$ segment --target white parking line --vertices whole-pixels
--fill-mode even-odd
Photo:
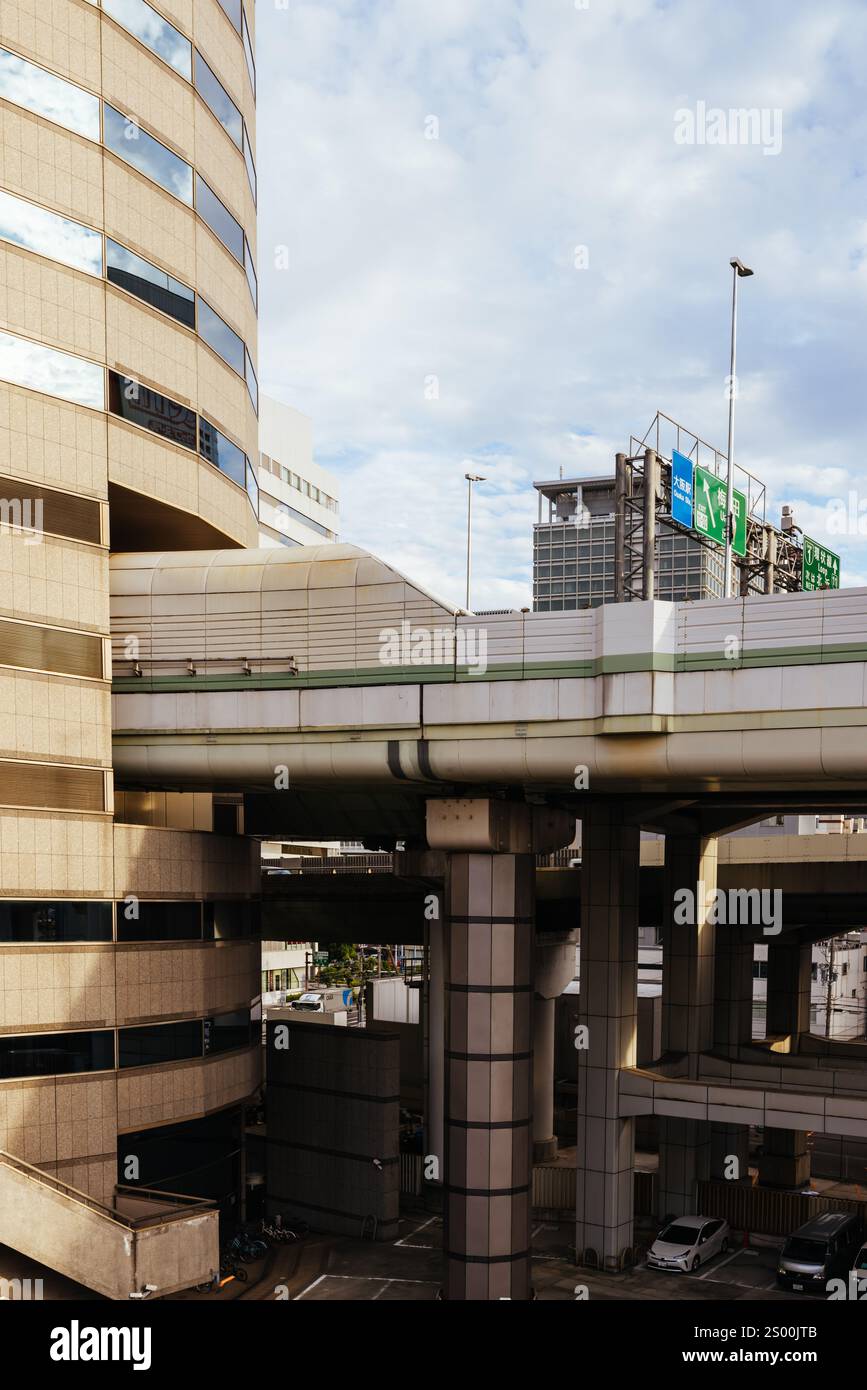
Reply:
[[[421,1245],[415,1245],[409,1244],[409,1237],[417,1234],[428,1226],[435,1222],[438,1218],[435,1215],[424,1222],[413,1230],[405,1237],[399,1239],[394,1242],[394,1246],[403,1246],[407,1248],[426,1249],[433,1247]]]
[[[707,1272],[698,1278],[706,1279],[712,1274],[717,1272],[737,1257],[742,1251],[736,1250],[729,1255],[725,1257],[718,1263],[710,1267]]]
[[[301,1299],[310,1291],[320,1283],[328,1276],[326,1274],[322,1274],[314,1281],[298,1294],[293,1301],[297,1301]]]

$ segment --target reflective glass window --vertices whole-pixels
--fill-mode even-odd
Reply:
[[[249,1008],[244,1010],[223,1014],[204,1019],[204,1054],[218,1053],[250,1046],[253,1041],[253,1032]]]
[[[221,6],[235,29],[240,34],[241,30],[242,10],[242,0],[218,0]]]
[[[243,126],[243,151],[247,172],[252,194],[255,202],[257,199],[257,178],[255,166],[247,133],[246,125]]]
[[[107,238],[106,243],[106,274],[110,281],[190,327],[195,328],[195,296],[193,290],[134,253]]]
[[[187,163],[137,125],[133,119],[123,115],[109,104],[104,103],[104,140],[106,147],[186,204],[192,205],[193,171]]]
[[[246,469],[246,486],[249,499],[257,520],[259,516],[260,492],[254,469],[251,464],[247,460]]]
[[[99,100],[96,96],[32,63],[0,48],[0,96],[76,133],[99,142]]]
[[[143,0],[103,0],[102,9],[185,78],[191,80],[191,42]]]
[[[241,339],[203,299],[199,296],[198,307],[198,330],[201,337],[221,358],[241,376],[245,376],[245,346]]]
[[[242,15],[242,36],[243,40],[245,57],[254,98],[256,94],[256,73],[253,47],[246,18],[245,11]]]
[[[245,236],[243,242],[243,248],[244,256],[243,261],[245,272],[254,306],[258,309],[258,283],[252,256]]]
[[[115,372],[109,372],[109,410],[114,414],[184,447],[192,449],[196,448],[196,415],[193,411],[134,380],[122,376]]]
[[[62,263],[97,276],[102,275],[102,238],[100,234],[87,227],[0,190],[0,238]]]
[[[207,420],[200,416],[199,423],[199,451],[203,457],[223,472],[241,487],[246,487],[246,471],[247,461],[245,453],[236,445],[229,440]]]
[[[213,114],[230,136],[239,149],[243,146],[243,121],[239,110],[200,53],[195,51],[195,86]]]
[[[258,417],[259,402],[258,399],[258,383],[251,359],[245,347],[244,351],[245,369],[244,373],[252,404]]]
[[[196,178],[196,209],[200,216],[236,259],[243,264],[244,260],[245,239],[241,226],[212,191],[206,182],[197,173]]]
[[[102,409],[105,403],[103,368],[91,361],[0,331],[0,378],[10,383],[56,396],[84,406]]]

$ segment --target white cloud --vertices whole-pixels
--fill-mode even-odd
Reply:
[[[490,471],[491,482],[477,489],[474,600],[483,607],[528,603],[535,479],[564,473],[601,473],[660,408],[725,447],[730,255],[739,254],[757,269],[741,294],[737,460],[767,481],[774,520],[784,500],[822,509],[831,488],[861,476],[861,401],[867,357],[861,327],[867,294],[863,184],[867,109],[857,56],[867,36],[867,13],[853,0],[835,0],[807,9],[776,0],[763,3],[630,0],[576,10],[570,0],[441,0],[434,6],[411,0],[303,0],[287,11],[261,6],[258,14],[261,339],[261,385],[314,417],[318,460],[342,474],[342,534],[393,561],[455,603],[463,603],[466,470]],[[721,107],[781,107],[784,143],[777,157],[751,147],[677,146],[673,113],[700,100]],[[274,247],[289,246],[289,270],[274,269]],[[439,121],[439,140],[424,138],[429,115]],[[578,245],[588,247],[589,267],[574,268]],[[436,376],[439,399],[426,399],[425,382]],[[861,563],[854,541],[844,575]]]

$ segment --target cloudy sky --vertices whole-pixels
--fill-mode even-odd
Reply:
[[[791,502],[800,525],[842,553],[844,584],[867,584],[867,333],[867,76],[867,9],[861,0],[585,0],[490,0],[258,0],[261,387],[313,417],[317,461],[340,475],[342,537],[379,554],[447,600],[463,603],[467,470],[487,475],[474,504],[474,606],[529,605],[535,479],[612,471],[614,453],[647,428],[658,408],[724,449],[732,254],[756,268],[755,278],[741,282],[737,460],[767,483],[770,520]],[[829,501],[855,491],[865,536],[828,534]],[[712,112],[754,108],[765,116],[751,143]],[[684,143],[686,110],[707,142]]]

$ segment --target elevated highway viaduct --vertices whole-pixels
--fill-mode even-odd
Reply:
[[[582,821],[580,1048],[577,1052],[579,1117],[576,1246],[580,1257],[617,1269],[631,1250],[634,1116],[653,1110],[661,1116],[660,1191],[665,1210],[691,1210],[698,1182],[720,1155],[743,1152],[745,1128],[759,1111],[780,1137],[780,1180],[797,1172],[798,1136],[821,1098],[826,1132],[867,1136],[867,1098],[860,1059],[803,1065],[804,947],[822,924],[822,900],[833,879],[843,913],[857,916],[861,867],[792,872],[781,938],[769,937],[775,1047],[774,1057],[750,1044],[746,987],[757,921],[719,925],[709,905],[719,879],[719,836],[781,810],[863,810],[867,802],[867,590],[683,604],[635,603],[573,613],[473,615],[448,609],[380,561],[347,545],[285,551],[113,556],[114,763],[120,788],[243,792],[246,831],[268,837],[360,839],[371,848],[402,846],[402,873],[442,882],[442,911],[430,942],[442,950],[445,1085],[442,1152],[446,1209],[447,1298],[529,1297],[529,1207],[533,1095],[534,995],[538,995],[535,857],[572,843],[576,818]],[[635,1068],[637,936],[641,908],[640,829],[665,835],[655,890],[664,945],[663,1044],[658,1076]],[[691,916],[678,913],[679,894],[700,884]],[[789,1089],[795,1099],[788,1109],[768,1099]]]

